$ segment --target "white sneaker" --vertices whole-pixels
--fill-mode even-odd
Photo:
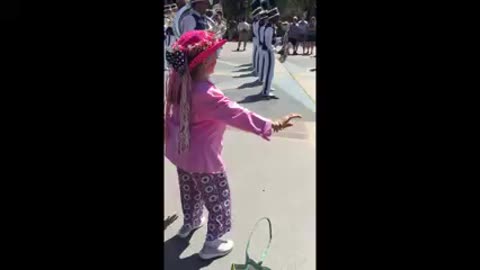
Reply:
[[[276,97],[275,93],[274,95],[271,91],[267,94],[262,93],[262,96],[265,98],[276,98]]]
[[[184,225],[182,226],[177,234],[180,238],[187,238],[193,231],[198,229],[205,225],[207,220],[207,218],[203,216],[202,215],[200,225],[196,227],[190,227],[192,226]]]
[[[210,241],[206,241],[202,249],[199,254],[200,258],[204,260],[208,260],[224,256],[228,254],[232,251],[234,246],[234,242],[232,240],[228,240],[216,239],[218,240]]]

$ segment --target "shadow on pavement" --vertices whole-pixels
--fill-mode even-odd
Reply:
[[[256,75],[252,72],[250,73],[248,73],[237,76],[233,76],[233,78],[240,78],[249,77],[253,77]]]
[[[243,64],[236,67],[241,67],[252,66],[252,63],[247,63],[249,64]]]
[[[267,101],[271,99],[278,99],[278,97],[265,97],[260,94],[256,94],[245,97],[243,100],[236,102],[240,104],[251,103],[261,101]]]
[[[183,251],[188,247],[191,237],[191,236],[185,239],[182,239],[177,236],[175,236],[165,242],[164,243],[164,269],[171,270],[198,270],[207,266],[211,264],[214,261],[212,260],[205,261],[200,258],[198,254],[194,254],[188,257],[181,259],[180,256]]]
[[[257,80],[256,81],[248,83],[245,83],[238,87],[237,89],[241,89],[250,88],[262,85],[262,83]]]
[[[250,68],[245,68],[237,70],[232,71],[234,72],[242,72],[249,71],[253,71],[253,67],[248,67]]]

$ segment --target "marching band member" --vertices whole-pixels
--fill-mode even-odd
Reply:
[[[208,7],[209,9],[210,4],[209,0],[191,0],[190,4],[192,8],[190,14],[184,17],[182,21],[180,22],[181,32],[182,35],[188,31],[197,30],[207,30],[208,26],[206,20],[206,14]]]
[[[258,39],[258,16],[259,12],[263,9],[259,6],[259,2],[258,0],[253,2],[252,4],[252,8],[255,8],[254,9],[252,13],[253,20],[252,25],[252,37],[253,35],[252,41],[253,45],[252,64],[255,76],[259,75],[258,74],[257,70],[258,60],[258,52],[259,48]]]
[[[267,17],[268,17],[267,12],[262,10],[259,14],[258,33],[259,42],[258,61],[259,65],[257,67],[257,74],[259,74],[260,75],[257,81],[263,83],[264,74],[264,68],[263,68],[265,60],[264,56],[266,47],[264,45],[264,33],[266,21]]]
[[[263,70],[263,75],[262,82],[264,83],[262,92],[262,96],[269,98],[275,96],[272,92],[272,82],[274,74],[275,60],[275,50],[276,34],[275,25],[279,18],[279,11],[276,7],[268,11],[268,15],[267,22],[264,29],[263,40],[264,59]]]
[[[186,4],[186,1],[184,0],[177,0],[175,1],[178,8],[179,11],[183,6],[187,5]]]

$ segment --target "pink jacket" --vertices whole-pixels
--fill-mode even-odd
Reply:
[[[223,161],[221,155],[223,147],[223,136],[227,125],[249,132],[256,134],[268,141],[273,132],[271,125],[271,121],[245,109],[229,99],[209,81],[194,82],[192,86],[193,90],[192,97],[190,135],[190,150],[182,155],[178,154],[179,111],[177,106],[172,106],[173,110],[173,116],[166,119],[167,136],[165,156],[177,167],[190,172],[207,173],[222,172],[226,169]]]

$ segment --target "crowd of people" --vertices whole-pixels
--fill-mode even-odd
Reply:
[[[292,54],[297,56],[299,46],[301,45],[303,49],[303,54],[308,55],[312,54],[316,44],[316,18],[312,16],[308,22],[307,22],[305,17],[300,20],[295,16],[292,21],[289,25],[288,36],[288,41],[292,44],[293,50]],[[287,53],[290,54],[289,50]]]
[[[281,39],[288,30],[288,41],[291,45],[287,53],[290,55],[298,55],[300,45],[302,48],[302,55],[312,55],[316,45],[316,18],[312,15],[308,21],[306,16],[304,16],[299,20],[297,16],[293,16],[290,20],[279,20],[276,25],[276,37]],[[251,22],[250,22],[244,18],[240,18],[239,20],[229,20],[227,24],[227,29],[224,38],[230,41],[238,41],[238,46],[237,50],[240,50],[241,44],[243,42],[243,48],[245,51],[246,42],[252,40],[253,36],[252,30],[253,31]],[[284,45],[280,43],[277,45]]]

